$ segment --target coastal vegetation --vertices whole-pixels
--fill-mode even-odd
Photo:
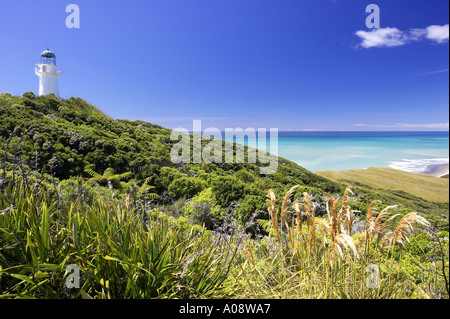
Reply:
[[[402,190],[383,190],[357,181],[342,183],[318,175],[280,157],[277,172],[270,175],[259,175],[260,163],[205,163],[175,164],[170,159],[170,149],[177,141],[170,140],[170,130],[142,121],[114,120],[80,98],[58,100],[54,95],[37,97],[29,91],[22,97],[0,94],[0,147],[2,151],[0,171],[0,298],[448,298],[448,201],[429,200]],[[68,265],[78,265],[80,272],[80,288],[70,288],[66,285]]]

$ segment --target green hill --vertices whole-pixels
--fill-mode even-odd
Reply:
[[[21,97],[0,93],[0,144],[2,163],[0,170],[3,185],[14,179],[12,172],[19,176],[46,175],[50,185],[54,184],[49,175],[69,187],[61,193],[71,193],[80,177],[87,181],[93,177],[98,181],[103,180],[99,185],[105,194],[113,187],[115,196],[123,196],[148,185],[154,187],[153,191],[157,198],[152,202],[165,206],[180,203],[210,188],[217,205],[224,209],[233,204],[237,214],[245,220],[255,211],[264,211],[267,219],[266,193],[272,188],[279,199],[290,186],[301,185],[294,196],[301,197],[305,191],[313,195],[318,202],[327,196],[342,195],[346,185],[315,174],[286,159],[279,158],[277,173],[269,175],[259,175],[260,163],[226,163],[174,164],[170,158],[170,150],[177,141],[170,140],[171,130],[142,121],[114,120],[80,98],[58,100],[54,95],[37,97],[29,91]],[[353,183],[355,196],[354,206],[364,212],[372,200],[381,199],[384,204],[398,204],[401,209],[417,211],[448,226],[448,204],[436,203],[399,191],[383,192]],[[325,211],[323,206],[317,208],[318,213]],[[191,146],[191,158],[194,153]]]
[[[299,191],[301,197],[304,190],[329,195],[342,193],[344,188],[339,184],[314,174],[290,161],[280,158],[277,173],[270,175],[259,175],[260,163],[253,164],[205,163],[174,164],[170,158],[170,150],[177,142],[170,139],[171,130],[142,121],[116,120],[109,117],[82,99],[73,97],[65,100],[59,100],[52,95],[35,97],[33,93],[28,92],[22,97],[0,94],[0,149],[7,152],[5,167],[7,172],[11,173],[16,165],[16,173],[23,170],[27,176],[41,171],[53,176],[58,180],[75,180],[78,175],[86,179],[93,177],[88,172],[96,172],[102,176],[107,169],[116,175],[132,173],[114,185],[116,195],[121,196],[130,189],[130,182],[141,188],[144,183],[155,187],[154,192],[161,196],[159,203],[167,204],[190,198],[208,187],[212,187],[214,195],[221,206],[225,208],[236,202],[250,209],[266,210],[265,203],[266,191],[271,188],[280,193],[284,192],[286,187],[297,185],[304,185]],[[191,159],[193,155],[191,134]],[[11,142],[7,142],[12,133]],[[34,154],[38,155],[37,162]]]
[[[74,298],[101,299],[195,299],[340,298],[366,299],[371,298],[434,298],[442,295],[446,284],[444,273],[448,258],[448,204],[428,201],[401,190],[386,190],[353,181],[336,182],[313,173],[283,158],[278,158],[278,171],[270,175],[260,175],[260,163],[175,164],[170,158],[172,147],[177,141],[171,141],[170,130],[145,122],[112,119],[79,97],[59,101],[54,96],[36,97],[30,92],[21,97],[0,93],[0,209],[0,299],[33,298],[70,299]],[[366,265],[380,265],[380,289],[367,289]],[[374,215],[364,216],[373,200],[381,200],[373,209],[378,211],[374,226],[361,233],[362,227],[374,219]],[[354,215],[337,213],[344,206],[362,212]],[[345,200],[335,198],[343,195],[348,183],[354,189]],[[325,202],[329,203],[330,221],[320,216],[327,212]],[[79,271],[80,276],[70,277],[70,269]],[[436,229],[421,231],[429,225],[424,216]],[[190,143],[199,136],[188,135]],[[186,148],[193,158],[194,149]],[[261,212],[255,222],[254,212]],[[396,213],[391,205],[399,205]],[[268,210],[273,218],[269,221]]]

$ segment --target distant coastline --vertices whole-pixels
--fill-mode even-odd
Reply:
[[[358,131],[336,132],[327,131],[309,132],[293,132],[279,131],[278,136],[278,156],[288,159],[313,172],[323,170],[343,171],[373,167],[386,167],[413,173],[432,174],[445,175],[445,167],[439,166],[449,164],[449,132],[409,132],[404,131],[396,132],[378,131],[366,132]],[[257,148],[269,150],[270,139],[266,137],[266,144],[258,145]],[[244,143],[248,145],[248,141],[246,138]]]
[[[446,175],[449,174],[449,163],[445,164],[441,164],[433,165],[429,165],[425,171],[422,173],[425,174],[430,175],[438,177],[441,177]]]
[[[428,174],[406,171],[392,168],[374,167],[370,167],[366,169],[361,169],[342,171],[338,171],[324,170],[315,172],[316,174],[334,181],[348,184],[354,182],[361,186],[364,185],[377,189],[390,191],[397,190],[405,192],[432,202],[448,203],[449,189],[449,180],[445,178],[440,178],[432,175],[441,175],[448,172],[448,164],[444,164],[429,168]]]

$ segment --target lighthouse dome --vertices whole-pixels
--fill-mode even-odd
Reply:
[[[56,56],[53,52],[48,49],[46,50],[41,53],[41,57],[50,58],[55,58]]]

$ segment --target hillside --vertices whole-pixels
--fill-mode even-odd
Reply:
[[[278,158],[278,171],[271,175],[260,175],[261,163],[223,164],[174,164],[170,158],[171,147],[177,142],[170,139],[170,130],[142,121],[113,120],[80,98],[57,100],[54,96],[36,97],[30,92],[21,97],[0,94],[0,148],[2,152],[0,169],[0,299],[32,298],[77,299],[219,299],[352,298],[357,299],[446,298],[448,270],[448,203],[431,202],[399,190],[384,190],[351,181],[353,194],[348,192],[347,182],[339,183],[313,173],[283,158]],[[379,288],[367,283],[367,265],[379,265],[381,275]],[[199,137],[190,135],[189,141]]]
[[[259,168],[262,164],[256,163],[230,164],[226,163],[176,164],[170,160],[170,151],[173,145],[178,142],[170,139],[171,130],[141,121],[117,120],[110,118],[82,99],[73,97],[65,100],[59,100],[52,96],[35,97],[33,93],[28,92],[22,97],[0,94],[0,148],[7,151],[5,168],[8,173],[12,172],[16,163],[16,174],[22,169],[27,177],[37,171],[53,176],[60,181],[75,180],[78,175],[86,179],[93,177],[86,172],[93,172],[103,175],[108,170],[116,175],[129,174],[113,187],[117,196],[143,186],[144,182],[155,187],[153,191],[159,195],[159,203],[167,204],[193,197],[204,189],[211,187],[219,205],[225,208],[236,201],[251,210],[266,210],[265,203],[266,191],[271,188],[282,193],[286,187],[303,184],[298,193],[301,197],[305,190],[323,195],[341,194],[344,188],[339,184],[314,174],[290,161],[280,158],[277,173],[270,175],[259,175]],[[7,148],[7,141],[12,133],[12,138]],[[193,155],[191,134],[191,159]],[[36,152],[38,156],[37,162],[35,156]]]
[[[388,190],[397,190],[404,191],[426,200],[445,203],[449,201],[449,180],[444,178],[438,178],[430,175],[422,174],[416,174],[389,168],[374,168],[372,167],[367,169],[340,171],[323,170],[315,172],[316,174],[338,182],[347,183],[351,183],[355,182],[367,185],[374,188]]]
[[[87,199],[94,192],[120,197],[129,194],[137,195],[139,189],[152,187],[153,203],[174,210],[176,215],[179,209],[174,207],[197,195],[210,196],[218,207],[225,209],[232,205],[236,215],[246,221],[253,212],[262,211],[260,218],[268,218],[266,201],[267,189],[273,189],[278,198],[282,197],[286,189],[300,184],[294,196],[300,198],[305,191],[314,196],[317,215],[325,214],[325,198],[332,196],[342,196],[346,185],[315,174],[286,159],[279,158],[277,172],[271,175],[259,175],[260,163],[229,164],[225,163],[175,164],[170,160],[170,150],[177,141],[170,140],[170,130],[159,126],[141,121],[117,120],[110,118],[82,99],[74,97],[61,101],[52,96],[36,97],[31,91],[20,97],[0,93],[0,150],[5,151],[0,172],[3,176],[2,184],[24,176],[41,176],[41,183],[49,188],[54,188],[56,178],[62,188],[57,194],[73,194],[77,188]],[[448,203],[434,203],[401,191],[382,191],[353,183],[354,194],[352,206],[364,213],[372,200],[380,200],[385,204],[398,204],[401,212],[416,211],[442,226],[448,225]],[[81,183],[80,178],[92,183]],[[191,159],[194,152],[191,145]]]

